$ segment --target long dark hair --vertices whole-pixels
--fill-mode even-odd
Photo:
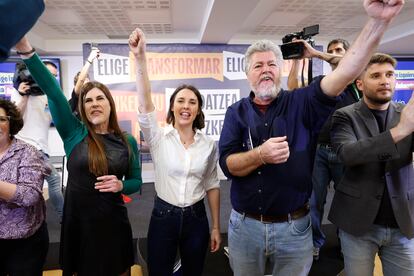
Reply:
[[[103,83],[92,81],[83,85],[81,89],[78,106],[81,118],[88,130],[88,135],[87,139],[88,143],[88,153],[89,171],[97,176],[106,175],[108,174],[108,163],[105,152],[104,146],[99,135],[95,131],[92,124],[87,120],[84,104],[85,98],[88,92],[94,88],[96,88],[102,91],[109,102],[111,110],[109,118],[108,131],[115,134],[116,136],[121,138],[128,148],[129,157],[131,154],[131,149],[125,135],[120,128],[118,122],[116,111],[115,103],[109,90]]]
[[[173,111],[171,110],[174,104],[174,103],[177,93],[184,89],[188,89],[192,91],[196,96],[198,100],[198,113],[192,125],[193,130],[198,129],[202,130],[200,129],[204,128],[205,124],[205,118],[204,114],[202,110],[203,104],[203,100],[201,94],[198,89],[191,85],[185,84],[183,84],[176,88],[176,89],[173,93],[170,98],[170,103],[167,115],[166,122],[173,125],[175,124],[175,119]]]

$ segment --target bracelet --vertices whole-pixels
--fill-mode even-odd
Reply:
[[[17,51],[15,52],[19,55],[28,55],[34,53],[36,50],[33,46],[32,49],[26,52],[23,52]]]
[[[87,63],[88,61],[91,65],[92,64],[91,60],[90,62],[89,59],[87,59]]]
[[[263,160],[261,152],[261,146],[260,144],[257,148],[258,150],[258,154],[261,161],[263,165],[266,165],[266,162]]]

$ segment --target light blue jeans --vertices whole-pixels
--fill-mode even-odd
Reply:
[[[287,275],[291,276],[308,275],[313,260],[312,251],[313,245],[312,241],[311,220],[309,214],[299,219],[281,223],[270,223],[266,224],[254,219],[246,217],[232,209],[229,223],[228,236],[230,263],[235,276],[262,276],[266,273],[272,273],[272,275]]]
[[[325,242],[326,237],[322,230],[322,222],[329,184],[333,179],[335,188],[343,176],[344,168],[343,164],[339,162],[338,158],[333,149],[324,145],[318,144],[315,156],[314,166],[312,176],[313,189],[310,201],[310,210],[312,222],[313,243],[314,247],[321,248]]]
[[[408,239],[403,235],[399,229],[390,228],[374,225],[365,235],[359,237],[352,235],[340,229],[339,233],[343,255],[344,255],[345,273],[348,276],[369,276],[373,275],[375,255],[377,252],[382,262],[383,272],[384,276],[410,276],[414,275],[414,239]]]
[[[46,180],[48,184],[48,189],[49,197],[51,201],[53,206],[59,217],[60,221],[62,220],[63,210],[64,199],[63,197],[61,183],[61,178],[59,174],[51,162],[48,155],[41,151],[41,152],[44,156],[44,158],[48,165],[51,169],[51,173],[50,175],[45,177]]]

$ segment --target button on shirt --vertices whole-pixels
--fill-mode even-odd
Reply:
[[[195,131],[194,142],[186,149],[180,140],[178,131],[169,124],[164,128],[159,127],[158,124],[155,111],[152,112],[147,114],[138,113],[138,120],[145,139],[149,146],[154,165],[155,175],[155,189],[158,196],[165,201],[175,206],[184,207],[192,205],[205,197],[207,191],[214,188],[219,188],[219,182],[217,174],[217,166],[218,156],[216,144],[211,138],[207,136],[199,130]]]
[[[220,165],[225,175],[232,180],[231,193],[231,200],[233,208],[238,211],[252,214],[275,215],[284,215],[300,208],[309,200],[312,188],[311,176],[317,137],[320,129],[332,111],[338,99],[325,95],[320,88],[320,77],[306,87],[292,91],[280,91],[279,95],[269,106],[265,114],[261,113],[253,101],[254,97],[253,93],[237,102],[227,109],[219,144],[220,154]],[[241,152],[246,152],[258,146],[271,137],[279,137],[287,136],[290,152],[287,162],[280,164],[269,164],[261,166],[247,176],[242,177],[232,176],[227,167],[226,160],[229,155]]]

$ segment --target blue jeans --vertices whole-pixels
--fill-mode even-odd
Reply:
[[[315,156],[314,166],[312,176],[313,189],[310,201],[310,210],[312,221],[313,242],[314,246],[318,248],[322,247],[326,239],[326,237],[321,228],[322,221],[324,214],[324,208],[326,201],[327,193],[327,189],[332,179],[336,187],[343,175],[344,169],[343,165],[339,162],[336,154],[333,149],[324,145],[318,144]]]
[[[373,225],[371,229],[365,234],[359,237],[349,234],[340,229],[339,232],[342,250],[344,256],[345,274],[351,276],[360,276],[373,275],[375,255],[377,252],[382,262],[384,276],[410,276],[414,275],[414,239],[408,239],[403,235],[399,229],[385,227],[377,225]]]
[[[229,251],[230,264],[233,270],[235,276],[262,276],[266,273],[272,273],[272,275],[287,275],[291,276],[302,275],[308,275],[313,260],[312,253],[312,245],[311,222],[309,214],[301,218],[289,222],[275,223],[263,223],[257,220],[247,217],[232,209],[230,216],[228,235]]]
[[[44,158],[48,165],[51,169],[51,173],[50,175],[45,177],[46,180],[48,184],[48,189],[49,197],[51,201],[53,206],[59,217],[60,221],[62,220],[63,212],[63,208],[64,200],[61,187],[61,178],[59,174],[53,165],[50,161],[48,155],[42,152],[41,152],[44,156]]]
[[[148,232],[148,267],[150,276],[172,276],[174,264],[176,258],[177,248],[180,254],[183,276],[198,276],[202,274],[205,258],[207,252],[209,240],[209,227],[203,200],[200,201],[191,206],[183,208],[177,207],[168,203],[157,197],[155,201]]]

